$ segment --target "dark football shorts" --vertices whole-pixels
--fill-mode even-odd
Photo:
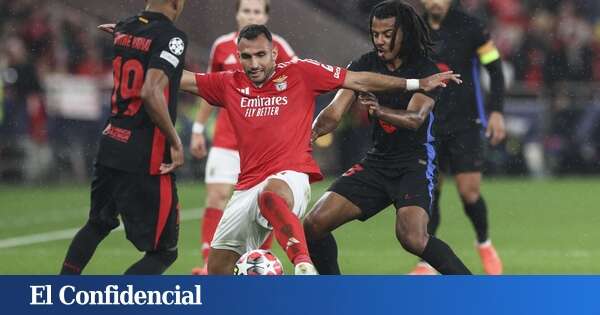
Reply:
[[[436,147],[439,167],[442,172],[449,173],[453,175],[470,172],[482,172],[484,165],[484,152],[482,135],[480,129],[470,129],[448,135],[440,136],[436,136]]]
[[[391,169],[374,167],[363,164],[356,164],[334,182],[328,190],[336,193],[346,198],[360,209],[364,215],[359,220],[364,221],[375,215],[392,204],[397,209],[409,206],[417,206],[423,208],[429,215],[432,199],[432,192],[435,186],[436,170],[435,164],[424,160],[420,160],[417,162]]]
[[[94,173],[91,190],[91,207],[88,219],[95,224],[111,230],[119,226],[119,214],[124,225],[127,238],[131,241],[138,250],[143,251],[169,250],[177,247],[179,231],[179,213],[178,198],[175,183],[175,176],[171,174],[154,176],[147,174],[126,172],[102,166],[97,164],[94,169]]]

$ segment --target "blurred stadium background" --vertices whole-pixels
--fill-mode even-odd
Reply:
[[[460,0],[462,8],[486,20],[504,59],[508,88],[505,110],[508,138],[502,147],[489,149],[483,190],[491,210],[491,234],[504,261],[506,273],[528,274],[553,273],[600,273],[600,213],[600,88],[600,1],[594,0]],[[89,203],[89,178],[99,133],[108,113],[110,91],[112,87],[111,44],[106,35],[96,30],[96,25],[117,20],[136,13],[143,5],[143,0],[0,0],[0,274],[57,274],[71,236],[85,220]],[[272,0],[270,28],[287,39],[301,58],[313,58],[327,63],[344,65],[372,47],[366,31],[369,8],[378,0]],[[392,210],[368,222],[351,224],[336,232],[340,245],[340,260],[344,272],[364,274],[398,274],[408,272],[416,260],[402,250],[394,237]],[[188,35],[193,44],[187,55],[187,69],[205,70],[211,44],[217,36],[235,29],[234,0],[189,0],[178,24]],[[168,273],[186,274],[200,262],[199,237],[200,209],[203,205],[203,162],[190,158],[178,173],[183,211],[179,258]],[[326,174],[336,176],[360,158],[370,141],[368,122],[360,110],[355,109],[333,136],[320,141],[315,154]],[[474,247],[474,236],[452,185],[446,185],[442,201],[442,224],[440,233],[475,272],[482,273]],[[120,273],[140,255],[117,231],[102,245],[86,272],[100,274]],[[178,127],[184,143],[188,141],[197,98],[181,95]],[[327,181],[313,187],[313,199],[317,198],[327,186]],[[320,109],[329,102],[330,95],[318,99]],[[420,1],[410,1],[421,10]]]

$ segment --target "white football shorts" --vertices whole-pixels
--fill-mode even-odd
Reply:
[[[258,203],[258,196],[269,179],[275,178],[285,181],[289,186],[293,194],[294,204],[292,211],[301,219],[306,215],[306,210],[310,200],[310,187],[308,175],[306,174],[293,171],[282,171],[269,177],[259,184],[247,190],[239,191],[234,192],[224,211],[223,215],[216,230],[211,246],[212,248],[230,250],[237,252],[241,255],[248,251],[257,249],[261,246],[272,229],[267,220],[261,215]]]
[[[240,162],[239,151],[216,147],[212,147],[209,151],[205,171],[205,183],[210,184],[227,184],[236,185],[240,171]]]

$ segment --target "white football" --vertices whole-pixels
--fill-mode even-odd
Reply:
[[[281,263],[275,255],[268,250],[253,250],[246,253],[239,258],[234,268],[234,275],[283,275],[283,268]]]

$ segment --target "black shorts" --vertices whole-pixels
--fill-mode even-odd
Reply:
[[[391,169],[374,167],[363,164],[356,164],[334,182],[328,190],[343,196],[359,208],[363,214],[358,220],[364,221],[378,213],[392,204],[398,209],[409,206],[417,206],[423,208],[429,215],[433,196],[432,192],[435,186],[436,170],[435,163],[424,160],[420,160],[409,165]]]
[[[91,207],[89,215],[89,221],[106,229],[113,229],[119,226],[118,216],[120,215],[124,225],[127,237],[139,251],[145,251],[168,250],[177,248],[179,229],[179,209],[177,192],[175,182],[175,176],[171,174],[155,176],[147,174],[125,172],[99,165],[95,165],[91,191]]]
[[[436,147],[438,159],[438,164],[442,172],[449,173],[453,175],[461,173],[474,172],[482,172],[484,164],[483,141],[480,129],[470,129],[461,131],[448,135],[436,136]]]

